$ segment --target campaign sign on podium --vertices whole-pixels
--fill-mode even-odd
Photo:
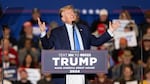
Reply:
[[[108,52],[106,51],[93,51],[87,50],[77,51],[61,50],[42,50],[42,72],[45,73],[94,73],[105,72],[107,73],[108,55]]]

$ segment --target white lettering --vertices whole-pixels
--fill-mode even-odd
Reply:
[[[68,60],[69,62],[68,58],[61,58],[61,66],[68,66]]]
[[[85,64],[87,67],[88,65],[88,58],[79,58],[80,62],[79,60],[79,66],[83,66]]]
[[[73,58],[75,59],[71,58],[70,59],[70,65],[75,66],[78,64],[78,58]],[[74,63],[73,61],[74,59]]]
[[[60,58],[52,58],[53,61],[54,59],[54,65],[57,66],[58,66],[58,60],[60,60]]]
[[[90,66],[94,66],[92,65],[94,64],[98,61],[97,60],[95,57],[91,57],[90,60]]]

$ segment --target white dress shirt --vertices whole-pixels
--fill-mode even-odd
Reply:
[[[74,50],[75,49],[74,45],[74,41],[73,32],[73,25],[67,24],[65,24],[67,29],[69,40],[70,42],[71,50]],[[76,26],[74,28],[75,28],[77,35],[80,47],[80,50],[84,50],[83,43],[83,41],[80,33]]]

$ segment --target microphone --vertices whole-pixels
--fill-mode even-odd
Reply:
[[[72,25],[75,25],[76,23],[76,21],[72,21]]]
[[[72,21],[73,29],[75,27],[76,23],[75,21]]]
[[[75,28],[75,27],[80,31],[79,27],[78,26],[77,21],[72,21],[73,28]]]

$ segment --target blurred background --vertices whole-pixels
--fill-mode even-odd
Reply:
[[[100,73],[87,75],[87,84],[112,84],[118,82],[125,84],[125,82],[130,81],[137,81],[137,83],[150,84],[148,81],[150,81],[150,9],[149,0],[88,0],[86,1],[78,0],[21,0],[0,0],[0,61],[1,72],[0,77],[0,84],[1,84],[3,76],[2,72],[4,71],[5,84],[50,84],[65,84],[64,75],[57,74],[53,74],[41,73],[41,51],[42,47],[40,41],[40,31],[37,22],[37,17],[40,17],[42,22],[46,22],[48,36],[50,34],[51,30],[63,24],[58,13],[60,8],[66,5],[73,5],[76,9],[76,13],[78,17],[78,23],[88,26],[91,33],[97,37],[101,36],[109,27],[109,21],[115,22],[116,21],[120,21],[121,25],[120,29],[114,33],[114,38],[110,41],[98,47],[91,46],[91,50],[108,50],[109,54],[108,59],[109,59],[108,68],[108,73]],[[2,58],[4,62],[2,65]]]

